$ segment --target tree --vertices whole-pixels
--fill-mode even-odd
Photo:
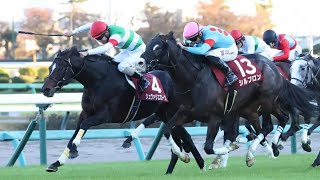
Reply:
[[[52,18],[52,12],[50,9],[46,8],[31,8],[25,10],[25,16],[26,18],[22,26],[23,29],[27,31],[37,32],[42,33],[55,33],[59,31],[55,28],[55,24]],[[46,59],[48,55],[47,50],[48,45],[54,43],[54,39],[52,37],[46,36],[34,36],[38,46],[39,46],[40,52],[39,52],[42,59]]]
[[[13,45],[12,40],[15,41],[17,34],[16,32],[15,32],[10,28],[8,23],[4,22],[0,22],[0,37],[2,41],[2,43],[0,43],[0,46],[3,46],[5,49],[5,53],[4,58],[8,59],[12,59],[13,58],[13,54],[12,49],[13,51]]]
[[[99,19],[99,15],[86,13],[85,11],[79,8],[74,4],[71,4],[72,8],[70,12],[67,12],[62,14],[63,16],[58,20],[60,23],[60,27],[65,30],[66,28],[70,31],[87,23],[92,22],[95,20]],[[63,45],[68,44],[68,42],[66,41],[70,41],[69,42],[69,46],[72,46],[77,45],[79,49],[90,46],[93,47],[94,45],[87,33],[82,33],[72,37],[72,39],[65,41],[63,41]]]
[[[211,2],[200,2],[198,14],[201,16],[197,19],[193,19],[203,24],[211,24],[229,31],[233,29],[238,29],[245,34],[251,35],[255,35],[261,37],[264,31],[273,27],[271,23],[270,15],[269,11],[272,6],[271,1],[264,1],[264,4],[256,2],[256,15],[252,16],[247,16],[243,15],[237,16],[232,12],[230,11],[229,6],[225,5],[224,0],[211,0]]]
[[[175,31],[176,37],[181,37],[182,35],[183,27],[184,23],[182,21],[182,11],[178,10],[174,13],[172,13],[167,11],[163,12],[159,7],[151,5],[152,4],[148,1],[145,5],[144,12],[146,18],[144,22],[148,24],[148,28],[142,28],[137,31],[143,38],[145,42],[149,42],[156,34],[161,33],[167,33],[170,31]]]

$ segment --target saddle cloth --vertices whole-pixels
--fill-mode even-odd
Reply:
[[[238,81],[234,83],[234,88],[237,89],[248,85],[255,82],[261,81],[263,80],[263,76],[261,71],[259,67],[253,62],[243,56],[239,55],[238,55],[236,59],[231,61],[227,62],[228,65],[239,79]],[[211,67],[213,73],[222,87],[224,87],[226,77],[224,73],[219,69],[213,65]],[[226,92],[229,88],[225,88]]]

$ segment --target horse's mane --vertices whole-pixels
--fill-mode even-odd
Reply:
[[[86,57],[88,59],[86,60],[93,61],[108,61],[108,62],[113,60],[113,58],[107,55],[103,54],[101,55],[90,55]],[[62,51],[60,51],[60,55],[66,55],[70,53],[79,55],[79,52],[83,51],[81,50],[78,51],[78,50],[76,46],[73,46],[73,47],[66,49]]]
[[[203,60],[205,60],[205,56],[203,55],[199,55],[191,53],[187,51],[183,51],[181,48],[181,53],[188,58],[193,59],[195,63],[203,63],[202,59]],[[174,36],[174,32],[172,31],[171,30],[168,34],[164,35],[158,35],[160,36],[164,36],[161,38],[169,41],[170,41],[174,44],[177,44],[177,40]]]

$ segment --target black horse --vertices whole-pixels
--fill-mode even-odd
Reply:
[[[104,123],[122,123],[126,118],[133,101],[136,96],[136,91],[128,83],[124,74],[120,73],[117,69],[117,64],[113,62],[111,57],[103,55],[101,56],[90,56],[85,58],[81,58],[75,46],[71,48],[59,53],[49,68],[50,74],[46,79],[42,88],[43,94],[48,97],[52,97],[57,91],[74,79],[81,83],[84,87],[84,90],[81,104],[83,109],[79,117],[76,129],[66,148],[57,161],[50,165],[47,169],[48,172],[56,172],[59,166],[63,165],[67,158],[76,158],[78,155],[77,147],[80,143],[81,139],[85,133],[91,126],[95,126]],[[172,80],[168,73],[164,71],[152,71],[150,73],[158,77],[161,82],[166,95],[169,102],[145,101],[141,101],[139,110],[133,120],[137,120],[145,118],[153,114],[165,122],[174,115],[177,109],[176,100],[174,96],[175,92]],[[179,134],[179,137],[171,137],[168,132],[167,136],[169,143],[176,140],[178,145],[182,140],[188,147],[195,157],[200,168],[204,168],[204,161],[195,147],[189,134],[182,126],[177,126],[173,130],[173,134]],[[186,162],[190,160],[188,155],[181,153],[179,157]],[[169,167],[167,173],[171,173],[174,167]],[[154,118],[152,115],[150,118]]]
[[[207,154],[217,154],[213,148],[213,143],[221,122],[227,116],[231,115],[234,117],[242,116],[249,120],[252,124],[256,124],[259,130],[259,118],[258,107],[260,106],[262,110],[263,123],[266,125],[258,134],[258,138],[254,141],[249,149],[247,156],[247,165],[252,166],[255,160],[253,154],[261,140],[273,129],[268,125],[271,120],[270,114],[275,110],[279,110],[279,103],[288,106],[295,106],[306,111],[313,107],[309,102],[309,98],[304,91],[291,84],[283,79],[275,65],[266,58],[260,55],[249,55],[245,56],[247,65],[251,66],[251,62],[254,62],[261,71],[265,80],[255,82],[239,89],[230,113],[225,115],[225,104],[228,93],[220,85],[216,78],[212,73],[210,67],[204,64],[206,60],[204,56],[195,55],[184,51],[176,45],[176,41],[172,32],[166,35],[157,35],[147,44],[146,51],[140,56],[146,60],[151,68],[155,68],[164,69],[170,73],[176,85],[189,92],[191,97],[180,106],[179,109],[169,122],[166,131],[170,132],[170,128],[175,125],[180,125],[193,119],[198,119],[209,124],[204,149]],[[238,132],[234,133],[227,133],[225,138],[233,142],[238,134]],[[237,117],[227,123],[233,124],[237,124]],[[237,128],[224,129],[231,132],[237,131]],[[226,148],[230,150],[233,148]]]
[[[300,87],[306,88],[312,90],[312,91],[317,93],[316,100],[316,101],[319,106],[320,100],[320,65],[320,58],[315,58],[310,55],[311,54],[306,54],[306,55],[294,61],[291,67],[291,83],[292,83]],[[302,138],[302,148],[308,152],[311,152],[311,148],[310,146],[311,142],[310,135],[313,131],[315,129],[320,125],[320,117],[319,115],[316,121],[311,127],[307,126],[303,127]],[[312,165],[313,167],[318,166],[320,165],[320,151],[319,154],[315,160]],[[305,123],[309,124],[310,120]]]

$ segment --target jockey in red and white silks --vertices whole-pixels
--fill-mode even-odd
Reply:
[[[278,35],[272,30],[266,30],[263,35],[263,40],[272,48],[274,48],[282,51],[280,52],[273,57],[273,61],[295,60],[297,56],[301,54],[302,53],[302,49],[301,47],[294,38],[289,35],[284,34],[280,34]]]

